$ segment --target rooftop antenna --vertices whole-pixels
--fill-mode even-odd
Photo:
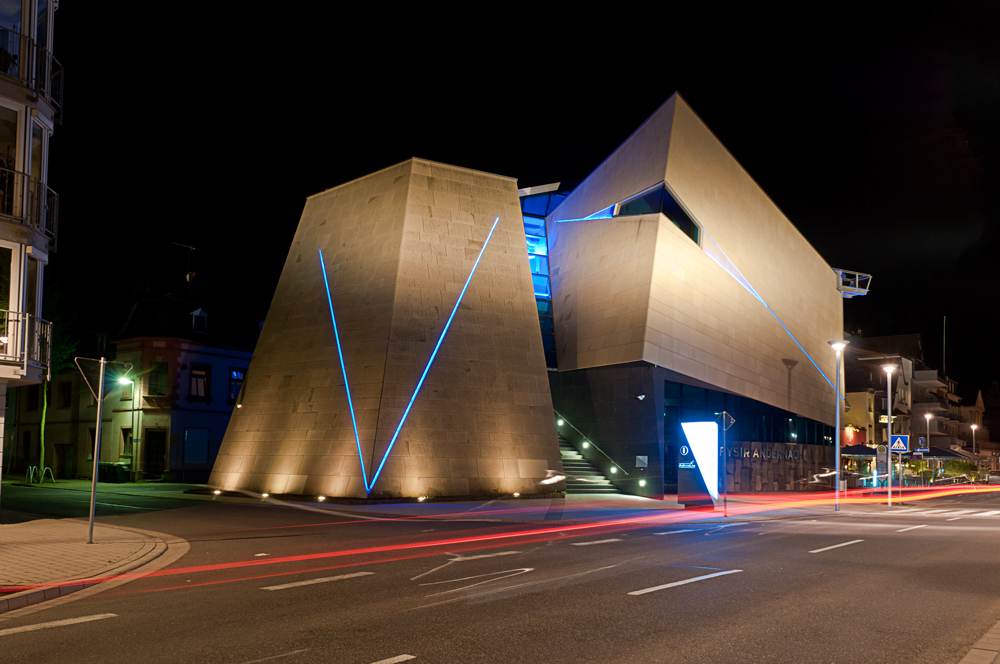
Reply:
[[[197,250],[195,247],[176,242],[171,244],[188,249],[187,262],[187,271],[184,279],[190,284],[193,280],[196,274],[191,270],[192,256],[193,252]]]

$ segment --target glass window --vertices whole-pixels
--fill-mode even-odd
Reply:
[[[550,317],[543,316],[539,318],[541,330],[543,334],[551,334],[554,332],[553,319]]]
[[[550,300],[546,300],[536,299],[536,304],[539,315],[543,315],[552,316],[552,304]]]
[[[543,194],[541,195],[526,197],[523,200],[523,210],[525,214],[530,214],[542,216],[544,217],[547,213],[549,198],[549,194]]]
[[[208,400],[210,397],[211,366],[206,364],[192,364],[189,374],[189,398],[192,400]]]
[[[543,343],[543,347],[545,351],[554,352],[555,350],[554,339],[553,335],[545,334],[542,335]]]
[[[209,455],[209,428],[186,428],[184,434],[184,458],[183,460],[185,464],[207,464]]]
[[[37,316],[39,269],[39,264],[37,260],[29,255],[26,266],[27,268],[25,301],[24,312],[33,316]]]
[[[546,256],[547,254],[547,245],[546,238],[532,235],[526,235],[528,253],[537,255]]]
[[[63,381],[58,383],[57,408],[62,409],[70,408],[72,404],[72,381]]]
[[[17,154],[18,113],[0,105],[0,214],[15,216],[21,216],[17,207],[19,203],[19,191],[20,181],[15,174]]]
[[[548,277],[544,275],[532,275],[535,296],[551,297],[549,281]]]
[[[568,194],[562,193],[551,194],[550,201],[548,210],[548,214],[551,214],[568,196]]]
[[[532,255],[529,258],[529,262],[532,274],[537,275],[549,275],[548,261],[547,257]]]
[[[148,394],[152,396],[164,396],[169,394],[168,389],[168,367],[167,363],[153,363],[148,378]]]
[[[10,310],[10,305],[11,275],[12,249],[5,247],[0,247],[0,310]],[[2,317],[2,322],[6,322],[6,317]],[[3,334],[6,335],[6,330],[3,330]]]
[[[21,0],[4,0],[0,2],[0,35],[3,31],[20,32],[21,26]],[[7,44],[15,45],[18,40],[12,39],[7,35],[0,46],[9,52],[10,49]]]
[[[46,178],[43,170],[44,162],[44,140],[45,136],[43,128],[37,124],[32,124],[30,175],[38,181],[44,182]]]
[[[36,33],[35,40],[39,47],[45,51],[48,47],[48,4],[47,0],[37,0],[37,12]]]
[[[238,397],[242,387],[244,379],[245,371],[244,369],[230,369],[229,388],[229,403],[235,403]]]
[[[658,188],[622,203],[619,207],[618,216],[627,216],[659,213],[661,209],[661,203],[663,192],[663,187]]]
[[[699,242],[699,230],[697,226],[671,195],[668,192],[664,191],[662,203],[662,213],[684,232],[688,236],[697,243]]]
[[[523,216],[523,221],[526,234],[546,237],[545,222],[543,218],[527,216]]]
[[[131,427],[122,427],[121,432],[121,455],[130,456],[132,453],[133,436]]]

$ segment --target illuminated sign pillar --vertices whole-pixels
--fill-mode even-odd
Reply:
[[[718,424],[714,422],[690,422],[681,424],[686,441],[680,445],[678,452],[678,502],[687,508],[698,509],[714,509],[715,503],[719,498],[719,439]]]

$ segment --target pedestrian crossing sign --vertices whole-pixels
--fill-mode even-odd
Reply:
[[[909,452],[909,435],[892,435],[890,438],[890,450],[893,452]]]

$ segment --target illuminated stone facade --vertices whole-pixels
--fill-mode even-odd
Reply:
[[[392,495],[489,495],[495,492],[537,492],[548,471],[562,470],[515,179],[413,159],[308,198],[250,367],[239,409],[234,413],[210,481],[220,487],[274,493],[339,496]],[[400,422],[467,279],[467,289],[402,427]],[[331,318],[331,302],[338,328],[344,363],[343,372]],[[331,296],[328,302],[319,253],[322,249]],[[343,375],[345,371],[357,427],[357,440]],[[390,454],[385,452],[399,429]]]

